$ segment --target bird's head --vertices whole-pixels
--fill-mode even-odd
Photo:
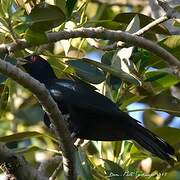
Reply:
[[[18,65],[23,67],[27,73],[31,75],[33,77],[38,80],[42,83],[46,83],[49,79],[56,78],[55,74],[52,68],[48,62],[44,59],[41,57],[37,55],[30,55],[32,56],[28,56],[22,59],[19,59],[18,61]]]

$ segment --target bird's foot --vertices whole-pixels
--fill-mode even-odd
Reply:
[[[51,123],[49,127],[51,132],[55,132],[55,127],[53,123]]]
[[[74,143],[74,144],[77,148],[81,146],[84,142],[84,139],[77,138],[75,142]]]
[[[65,121],[69,121],[67,120],[71,117],[70,116],[69,114],[63,114],[63,118]]]
[[[76,137],[77,134],[73,132],[71,135],[71,136],[73,140],[74,147],[78,149],[79,146],[80,148],[81,144],[83,144],[84,140]]]

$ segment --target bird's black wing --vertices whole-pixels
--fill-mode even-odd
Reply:
[[[106,97],[82,84],[76,81],[68,80],[60,79],[62,80],[53,79],[47,86],[51,94],[56,101],[56,102],[63,103],[68,106],[72,106],[74,108],[78,108],[82,110],[88,110],[88,112],[93,112],[105,114],[119,113],[119,110],[117,106],[110,100]]]

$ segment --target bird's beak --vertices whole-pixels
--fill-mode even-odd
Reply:
[[[27,60],[23,58],[17,58],[17,66],[19,67],[24,65],[28,63],[28,60]]]

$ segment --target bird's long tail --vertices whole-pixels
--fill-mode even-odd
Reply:
[[[174,148],[166,142],[161,138],[157,136],[147,129],[143,127],[137,123],[133,123],[135,124],[135,128],[133,125],[133,130],[132,128],[130,135],[131,133],[131,139],[133,139],[134,140],[144,148],[160,158],[169,162],[172,162],[172,157],[170,156],[174,155]]]

